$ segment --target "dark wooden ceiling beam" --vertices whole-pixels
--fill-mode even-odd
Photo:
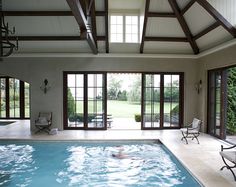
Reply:
[[[145,8],[144,19],[143,26],[142,37],[140,47],[140,53],[143,53],[144,45],[144,44],[146,33],[147,22],[148,16],[147,17],[149,10],[150,0],[146,0]]]
[[[174,12],[175,13],[178,20],[188,40],[193,50],[194,54],[198,54],[199,53],[199,49],[197,45],[195,40],[194,40],[190,30],[184,18],[180,13],[180,10],[176,1],[177,0],[168,0]]]
[[[181,11],[181,15],[184,15],[191,7],[195,2],[195,0],[191,0]]]
[[[106,16],[106,11],[95,11],[96,16]]]
[[[206,34],[213,30],[219,26],[220,26],[220,23],[218,22],[216,22],[214,23],[200,32],[196,35],[194,36],[194,40],[196,40],[200,38]]]
[[[93,37],[95,42],[96,48],[97,46],[97,33],[96,22],[95,7],[95,2],[94,0],[90,0],[89,8],[90,10],[89,12],[91,13],[89,14],[91,17],[91,25],[92,27],[91,26]]]
[[[215,18],[215,20],[219,22],[233,37],[236,37],[236,28],[231,25],[215,8],[208,2],[205,0],[196,0],[209,14]]]
[[[174,13],[170,13],[166,12],[167,13],[162,12],[164,13],[158,12],[148,12],[147,15],[147,17],[172,17],[176,18],[176,15]]]
[[[67,2],[72,11],[73,14],[80,28],[81,32],[81,37],[86,39],[90,47],[94,54],[97,54],[98,52],[97,46],[90,28],[91,26],[87,19],[87,14],[85,14],[84,10],[86,10],[86,7],[84,7],[84,2],[86,1],[78,0],[67,0]]]
[[[69,41],[78,40],[82,40],[80,36],[17,36],[18,40],[21,41]],[[11,36],[10,35],[9,40],[15,40],[16,38],[15,36]]]
[[[72,11],[2,11],[3,15],[6,16],[73,16]],[[105,16],[105,11],[95,11],[95,15],[98,16]]]
[[[109,53],[109,33],[108,18],[108,0],[104,0],[105,8],[105,39],[106,53]]]
[[[168,42],[188,42],[188,39],[183,37],[155,37],[147,36],[143,39],[146,41],[156,41],[163,42],[161,41]]]
[[[80,36],[17,36],[18,40],[21,41],[77,41],[84,40],[83,38],[82,40]],[[100,41],[105,41],[105,36],[97,36],[97,40]],[[14,40],[17,38],[14,36],[9,36],[9,40]]]
[[[3,11],[4,16],[73,16],[72,12],[70,11]]]

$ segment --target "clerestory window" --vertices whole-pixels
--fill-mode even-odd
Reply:
[[[110,15],[110,42],[115,43],[138,43],[139,41],[139,16],[137,15],[119,14],[113,14],[115,15]]]

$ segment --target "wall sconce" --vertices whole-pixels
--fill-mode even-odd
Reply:
[[[199,94],[202,88],[202,80],[198,80],[200,81],[196,83],[195,86],[197,93]]]
[[[50,88],[51,88],[48,84],[48,80],[46,79],[44,79],[42,87],[41,85],[40,88],[44,93],[45,95]]]

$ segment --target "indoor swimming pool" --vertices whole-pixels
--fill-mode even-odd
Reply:
[[[196,187],[201,185],[164,145],[157,141],[66,141],[3,141],[0,145],[0,186],[4,186],[13,187],[18,186],[23,187],[27,186],[34,187],[50,186],[51,187],[73,186],[86,187],[121,187],[125,186],[132,187],[152,187],[163,186],[167,187],[171,186],[182,187]],[[121,153],[122,157],[113,156]]]

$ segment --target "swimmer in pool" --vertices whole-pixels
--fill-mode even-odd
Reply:
[[[128,158],[128,155],[127,155],[123,153],[124,149],[123,147],[119,147],[119,150],[117,154],[114,154],[113,152],[112,157],[114,157],[119,159],[123,159]]]

